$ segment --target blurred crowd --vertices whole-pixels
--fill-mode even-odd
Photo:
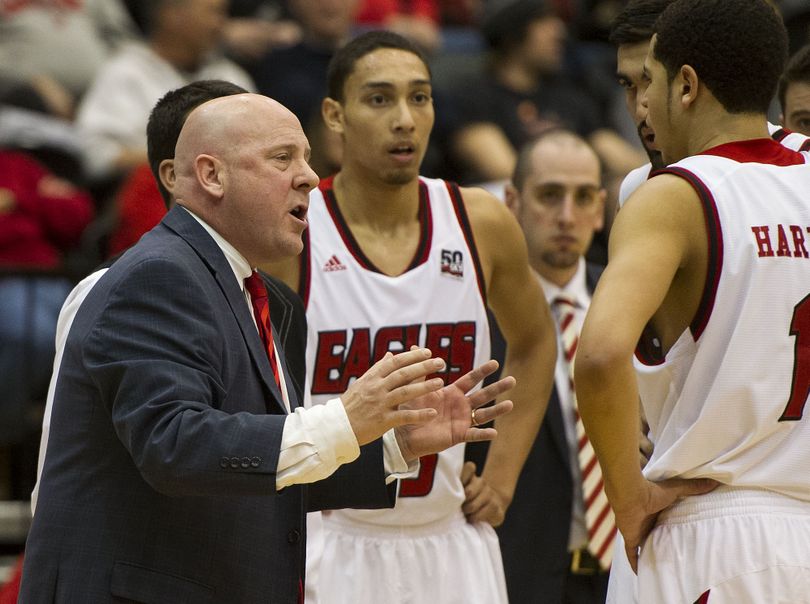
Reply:
[[[313,148],[312,166],[324,178],[341,166],[340,142],[321,125],[320,104],[326,92],[327,68],[332,53],[359,31],[391,29],[417,42],[431,58],[436,124],[422,173],[470,185],[480,184],[497,193],[514,169],[518,148],[544,130],[562,125],[585,138],[599,154],[608,196],[605,213],[612,216],[620,179],[647,159],[615,75],[617,54],[607,40],[611,21],[625,4],[618,0],[170,0],[3,0],[0,4],[0,381],[5,395],[0,403],[0,449],[20,445],[37,432],[53,359],[53,339],[58,311],[72,285],[99,263],[127,248],[159,221],[166,210],[147,163],[145,124],[150,110],[165,92],[197,79],[223,79],[277,99],[298,115]],[[810,6],[805,0],[783,0],[778,4],[791,35],[792,53],[807,42]],[[8,456],[0,459],[0,498],[26,498],[31,488],[25,469],[8,469]],[[792,91],[780,90],[780,97],[803,94],[810,81],[807,54],[792,63],[796,82],[806,81]],[[606,231],[595,240],[589,258],[604,264]],[[810,122],[810,114],[796,116],[795,129]],[[775,100],[774,122],[781,110]]]

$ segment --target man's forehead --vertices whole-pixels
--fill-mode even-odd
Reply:
[[[420,57],[407,50],[388,48],[379,48],[363,56],[356,61],[350,77],[361,83],[371,80],[381,82],[390,82],[395,79],[400,80],[404,77],[410,80],[419,80],[431,83],[428,69]]]
[[[650,45],[649,41],[640,42],[620,45],[617,50],[617,67],[619,71],[639,71],[642,69],[644,60],[647,55]]]

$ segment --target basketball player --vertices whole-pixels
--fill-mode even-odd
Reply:
[[[609,41],[617,47],[617,63],[616,76],[624,91],[626,108],[636,127],[643,147],[649,158],[650,162],[631,171],[624,179],[619,189],[618,209],[636,188],[647,179],[651,171],[663,167],[663,160],[655,142],[655,135],[647,120],[647,109],[640,102],[647,83],[643,68],[655,22],[660,14],[673,0],[630,0],[616,17],[611,25]]]
[[[434,120],[429,69],[419,50],[403,38],[388,32],[372,32],[355,39],[336,54],[329,68],[328,95],[321,108],[327,127],[344,139],[342,170],[310,194],[307,237],[300,264],[290,263],[273,269],[289,283],[298,286],[307,307],[309,334],[307,357],[307,388],[313,405],[324,402],[388,350],[401,350],[423,342],[447,360],[446,381],[452,381],[489,354],[488,305],[492,310],[508,342],[505,370],[518,381],[510,396],[516,404],[509,420],[498,420],[499,444],[491,446],[481,477],[468,471],[462,483],[463,447],[422,459],[418,476],[401,482],[396,508],[385,512],[358,513],[331,512],[323,515],[323,556],[316,561],[317,543],[310,542],[307,578],[321,604],[368,602],[485,602],[493,604],[507,602],[499,546],[492,526],[500,525],[543,415],[553,379],[556,353],[555,334],[547,303],[529,267],[523,234],[506,207],[481,189],[460,189],[449,182],[420,178],[418,173]]]
[[[670,165],[639,188],[618,215],[611,238],[611,260],[597,288],[584,328],[577,359],[576,380],[580,410],[604,471],[605,485],[631,564],[638,569],[640,602],[806,602],[810,568],[810,485],[806,470],[810,462],[810,427],[804,415],[810,370],[805,334],[810,268],[806,239],[810,222],[808,153],[792,151],[770,139],[766,113],[787,55],[787,36],[780,18],[765,0],[676,0],[660,17],[644,68],[650,82],[644,99],[659,148]],[[655,451],[641,474],[635,447],[639,393],[650,424]],[[632,371],[634,351],[640,362],[662,366],[654,381]]]

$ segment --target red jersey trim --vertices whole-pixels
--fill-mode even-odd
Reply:
[[[445,182],[448,192],[453,203],[454,209],[471,255],[476,274],[478,287],[484,307],[488,309],[484,275],[473,233],[466,210],[461,193],[457,184],[450,182]]]
[[[668,167],[656,172],[656,174],[669,173],[685,179],[695,190],[701,201],[707,230],[708,248],[708,262],[706,280],[697,312],[690,325],[693,338],[696,342],[700,338],[709,320],[713,309],[723,264],[723,235],[715,200],[710,190],[700,178],[689,170],[678,167]],[[778,143],[771,143],[782,148]]]
[[[334,176],[321,181],[319,187],[323,195],[326,207],[345,246],[361,267],[370,271],[387,275],[374,264],[364,253],[354,237],[338,206],[332,187]],[[419,199],[418,218],[420,225],[420,239],[413,257],[403,274],[413,269],[427,261],[430,252],[433,228],[432,219],[426,185],[419,181]]]
[[[704,151],[700,155],[709,155],[723,157],[742,163],[760,163],[781,166],[801,165],[806,163],[804,156],[800,153],[784,147],[772,138],[762,138],[740,141],[736,141],[717,146]]]

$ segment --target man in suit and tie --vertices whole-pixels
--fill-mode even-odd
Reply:
[[[174,197],[161,179],[171,177],[176,143],[188,114],[202,103],[221,97],[249,92],[238,85],[220,80],[202,80],[196,81],[166,93],[156,104],[150,114],[147,127],[148,159],[149,166],[156,183],[156,190],[169,210],[174,204]],[[296,395],[301,399],[305,380],[306,315],[300,297],[281,281],[269,275],[263,274],[268,295],[271,321],[277,333],[280,346],[284,352]],[[56,333],[56,353],[52,378],[48,393],[42,428],[37,476],[37,482],[31,496],[32,512],[35,512],[39,488],[38,482],[42,471],[50,429],[50,422],[55,388],[67,335],[77,312],[86,295],[121,254],[111,259],[77,284],[68,296],[59,314]]]
[[[27,546],[20,602],[124,602],[297,602],[301,599],[305,542],[304,511],[342,506],[384,507],[394,504],[388,481],[414,469],[416,458],[462,441],[494,438],[494,430],[472,426],[472,411],[514,384],[511,377],[467,396],[467,392],[497,365],[490,361],[444,389],[436,379],[421,380],[444,365],[422,348],[384,357],[342,395],[317,409],[302,410],[268,316],[266,292],[252,267],[298,253],[306,224],[307,194],[318,182],[307,162],[309,147],[296,117],[278,103],[260,95],[240,94],[206,102],[191,113],[182,131],[168,178],[177,203],[163,221],[109,269],[84,299],[69,332],[55,392],[53,421],[37,508]],[[509,401],[477,410],[477,422],[488,421],[512,408]]]
[[[526,604],[539,603],[601,604],[605,597],[614,527],[589,446],[583,439],[571,378],[571,367],[578,334],[601,268],[587,263],[584,258],[595,232],[602,228],[605,197],[598,158],[587,142],[573,132],[557,129],[545,133],[521,149],[512,182],[506,188],[506,202],[518,220],[526,238],[530,262],[542,286],[558,326],[559,342],[555,383],[544,420],[522,472],[513,499],[502,526],[498,529],[510,601]]]

